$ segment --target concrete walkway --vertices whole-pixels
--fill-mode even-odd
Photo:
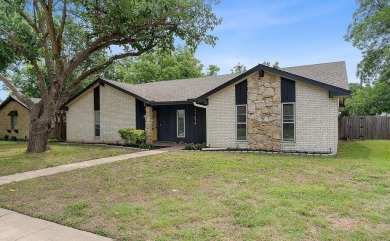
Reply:
[[[159,149],[155,150],[144,151],[133,153],[116,156],[97,159],[75,163],[53,167],[42,169],[21,173],[11,175],[7,176],[0,176],[0,185],[18,181],[35,178],[37,177],[46,176],[78,169],[85,168],[102,164],[115,162],[117,161],[136,158],[150,155],[154,155],[163,153],[174,150],[176,149],[168,147],[168,148]]]
[[[111,239],[87,232],[68,227],[54,223],[39,219],[30,217],[22,214],[0,208],[0,241],[5,241],[66,241],[70,240],[75,241],[111,241]]]

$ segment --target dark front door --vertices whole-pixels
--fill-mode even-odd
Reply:
[[[158,126],[157,130],[158,134],[158,141],[167,141],[178,142],[182,141],[186,143],[206,143],[206,113],[205,109],[196,107],[192,105],[174,105],[172,106],[157,106],[153,107],[157,112],[157,120]]]

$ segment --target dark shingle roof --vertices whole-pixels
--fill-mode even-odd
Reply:
[[[281,68],[281,70],[294,74],[311,79],[334,86],[349,90],[348,79],[346,69],[346,65],[344,61],[339,61],[341,62],[336,62],[317,64],[293,67]]]
[[[219,86],[235,77],[240,74],[228,74],[226,75],[214,76],[186,79],[173,80],[165,81],[153,82],[141,84],[129,84],[115,81],[105,80],[117,86],[135,94],[147,100],[154,102],[173,102],[186,101],[189,99],[194,99],[211,90]]]
[[[262,70],[272,72],[284,76],[289,75],[295,80],[300,80],[310,84],[316,85],[336,92],[341,95],[348,95],[348,81],[346,72],[345,61],[337,62],[300,66],[276,69],[261,65],[255,67],[242,74],[231,74],[216,76],[164,81],[154,82],[142,84],[131,84],[115,81],[103,79],[99,79],[92,83],[82,91],[67,101],[63,106],[66,106],[88,89],[93,86],[99,81],[110,85],[138,98],[143,101],[151,103],[155,102],[159,103],[174,102],[187,102],[202,97],[206,97],[218,90],[223,88],[239,80],[256,71]]]
[[[14,95],[10,95],[8,98],[1,103],[0,104],[0,109],[2,108],[11,101],[13,100],[17,102],[24,107],[28,109],[28,107],[21,101],[15,96]],[[41,99],[39,98],[30,98],[34,103],[38,103]]]

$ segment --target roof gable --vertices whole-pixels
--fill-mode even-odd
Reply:
[[[7,99],[3,101],[0,105],[0,109],[1,109],[5,106],[11,101],[14,101],[18,103],[25,108],[28,109],[28,108],[23,102],[19,100],[16,96],[11,95],[7,97]],[[30,98],[33,102],[33,103],[37,103],[42,99],[38,98]]]

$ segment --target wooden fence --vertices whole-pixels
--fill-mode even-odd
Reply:
[[[339,118],[339,139],[345,140],[352,139],[350,140],[357,139],[390,139],[390,117],[382,116],[350,116],[348,117],[343,117]]]

